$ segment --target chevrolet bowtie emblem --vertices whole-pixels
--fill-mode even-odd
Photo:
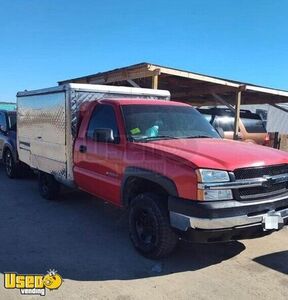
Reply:
[[[272,177],[267,175],[262,177],[266,180],[262,183],[262,186],[267,187],[271,187],[272,185],[281,183],[288,182],[288,174],[285,174],[281,175]]]
[[[269,188],[270,187],[277,182],[276,181],[275,179],[274,179],[270,176],[263,176],[266,181],[264,181],[262,185],[265,187]]]

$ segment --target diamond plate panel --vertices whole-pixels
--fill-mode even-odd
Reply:
[[[167,96],[143,95],[136,95],[128,92],[122,93],[97,91],[95,86],[93,91],[81,88],[74,89],[68,85],[62,89],[56,88],[51,88],[33,92],[22,93],[17,97],[18,111],[17,115],[18,151],[20,160],[24,162],[33,168],[55,175],[61,181],[68,184],[73,183],[73,146],[77,132],[79,109],[83,103],[108,98],[155,98],[167,100]]]

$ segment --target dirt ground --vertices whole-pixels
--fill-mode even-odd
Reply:
[[[6,178],[3,167],[0,167],[0,299],[63,299],[221,299],[288,299],[288,228],[263,238],[223,244],[203,245],[195,244],[188,246],[183,244],[171,257],[158,261],[145,259],[135,252],[128,238],[126,217],[125,213],[101,201],[79,192],[65,192],[60,202],[47,202],[39,196],[35,178],[12,180]],[[14,271],[20,273],[45,274],[47,270],[55,268],[64,279],[62,286],[56,291],[47,290],[46,296],[21,296],[19,290],[8,290],[3,287],[4,273]]]

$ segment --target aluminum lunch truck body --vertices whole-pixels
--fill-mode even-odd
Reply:
[[[17,93],[17,131],[18,139],[17,146],[20,160],[28,165],[33,169],[42,171],[53,175],[61,182],[67,185],[74,185],[73,166],[73,144],[76,137],[81,105],[88,102],[109,98],[137,98],[169,100],[171,95],[168,91],[137,88],[107,86],[103,85],[79,84],[66,84],[60,86],[44,89],[32,91],[26,91]]]

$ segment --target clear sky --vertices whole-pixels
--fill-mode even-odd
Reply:
[[[221,77],[254,83],[288,90],[288,0],[180,0],[176,1],[168,0],[107,0],[103,1],[93,0],[0,0],[0,86],[1,90],[0,101],[15,101],[16,92],[20,90],[42,88],[56,85],[56,81],[90,74],[145,61]]]

